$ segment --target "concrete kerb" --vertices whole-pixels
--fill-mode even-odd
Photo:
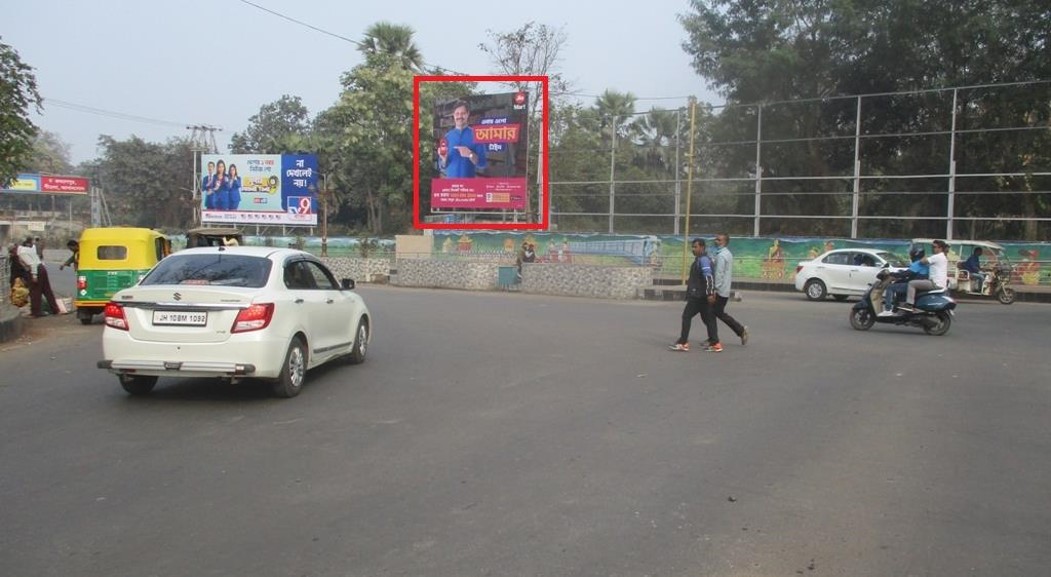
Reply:
[[[14,340],[20,337],[24,330],[24,323],[25,321],[20,309],[5,303],[0,305],[0,342],[6,342]]]

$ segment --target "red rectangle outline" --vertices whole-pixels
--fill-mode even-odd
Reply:
[[[498,75],[476,76],[458,76],[419,75],[413,77],[413,227],[418,230],[431,229],[464,230],[536,230],[547,231],[549,227],[550,204],[548,162],[548,124],[549,102],[548,77],[543,75],[529,76],[502,76]],[[420,83],[425,82],[466,82],[539,82],[542,87],[543,108],[542,113],[541,138],[543,143],[541,161],[543,179],[541,191],[544,209],[538,223],[481,223],[477,224],[459,223],[423,223],[420,214],[420,145],[419,141],[420,123]]]

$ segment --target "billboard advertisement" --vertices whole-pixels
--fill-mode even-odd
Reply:
[[[90,185],[89,179],[83,177],[30,174],[18,174],[18,176],[5,187],[0,189],[4,192],[25,193],[59,194],[64,195],[85,195],[89,193]]]
[[[316,226],[318,222],[317,180],[318,174],[316,155],[301,154],[268,155],[262,154],[201,155],[202,173],[200,177],[202,223],[278,225],[293,226]]]
[[[433,115],[434,135],[433,178],[431,182],[431,209],[525,210],[527,187],[528,115],[528,91],[519,91],[512,93],[477,95],[436,103]]]

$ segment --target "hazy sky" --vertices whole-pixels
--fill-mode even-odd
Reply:
[[[300,96],[312,115],[332,105],[339,93],[339,75],[363,61],[355,45],[285,20],[238,0],[0,0],[0,38],[19,52],[24,62],[34,67],[41,95],[54,100],[35,121],[70,144],[74,163],[97,157],[96,143],[100,133],[123,139],[134,134],[152,142],[190,134],[185,124],[209,124],[223,128],[216,141],[224,150],[232,133],[243,130],[260,107],[287,94]],[[518,3],[464,3],[397,0],[370,2],[328,0],[251,0],[256,4],[352,40],[360,40],[368,25],[383,20],[411,26],[426,63],[470,74],[491,74],[495,70],[478,45],[489,40],[486,31],[512,31],[530,20],[564,29],[569,39],[563,50],[560,68],[586,103],[607,88],[631,92],[640,98],[636,110],[679,107],[691,93],[706,101],[719,102],[692,69],[681,45],[686,36],[676,16],[689,10],[689,0],[597,1],[536,0]],[[86,107],[164,122],[147,122],[73,109]],[[477,10],[486,7],[503,8],[490,13]]]

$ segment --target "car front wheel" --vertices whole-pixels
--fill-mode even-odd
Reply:
[[[273,383],[272,388],[275,395],[285,398],[291,398],[299,394],[305,381],[307,362],[306,350],[301,338],[295,337],[289,345],[280,375]]]
[[[820,279],[809,279],[804,286],[804,293],[809,300],[816,301],[825,299],[827,295],[827,290],[825,285]]]
[[[351,364],[360,364],[365,361],[368,346],[369,328],[367,321],[363,317],[359,322],[356,333],[354,346],[352,351],[349,356],[348,361]]]

